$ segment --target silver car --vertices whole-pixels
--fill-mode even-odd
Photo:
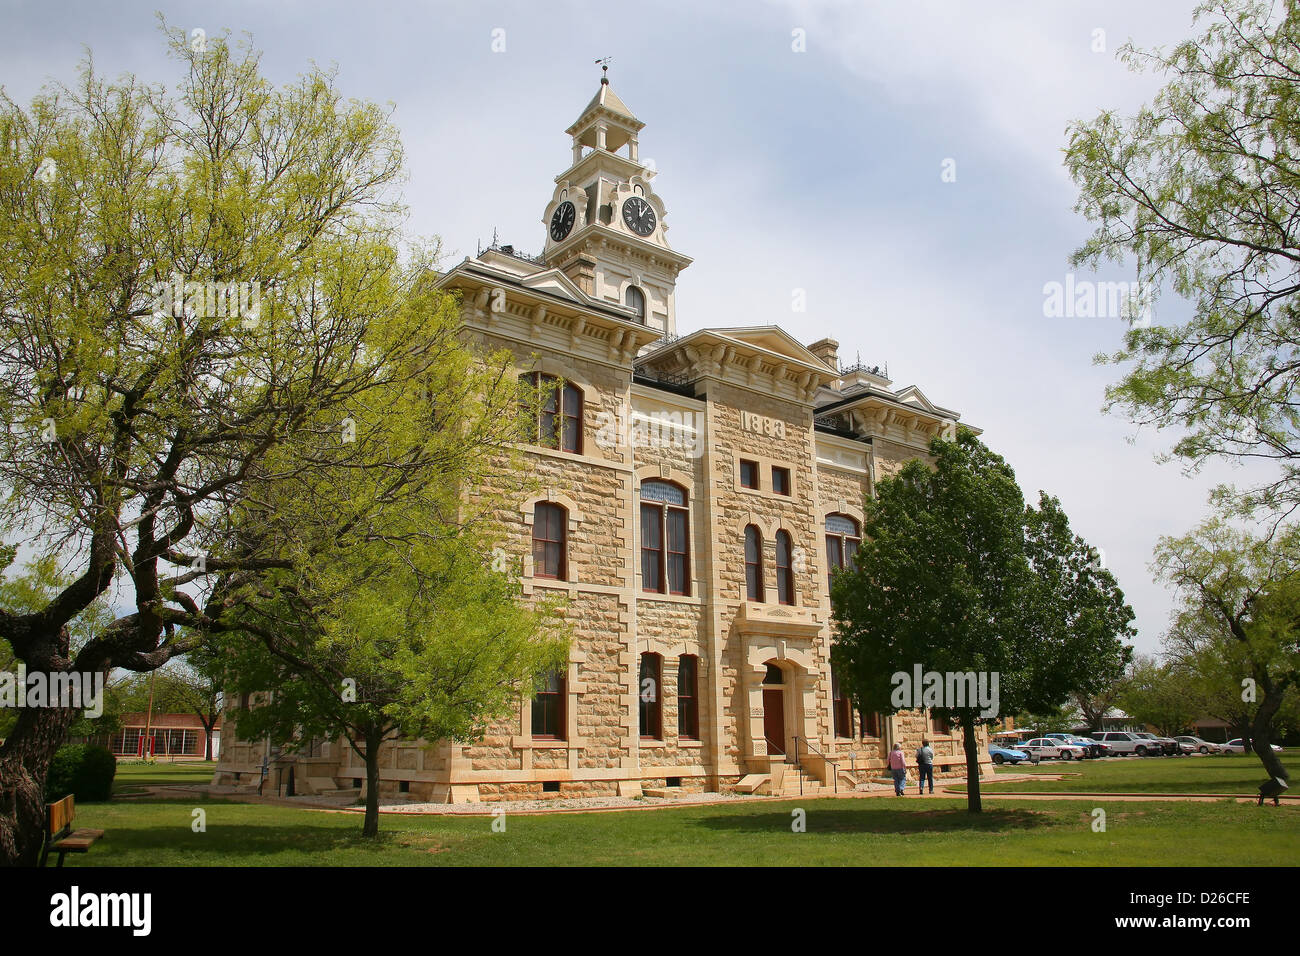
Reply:
[[[1206,741],[1196,736],[1184,735],[1175,738],[1181,751],[1186,754],[1196,753],[1205,754],[1216,754],[1222,752],[1222,746],[1217,743]]]

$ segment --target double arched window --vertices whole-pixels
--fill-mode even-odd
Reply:
[[[640,512],[642,589],[649,592],[688,595],[690,591],[689,513],[686,491],[681,487],[668,481],[655,480],[642,482]]]
[[[828,581],[832,581],[836,569],[845,568],[852,570],[855,565],[855,555],[861,543],[858,521],[844,514],[835,513],[826,516],[826,540],[828,563]]]

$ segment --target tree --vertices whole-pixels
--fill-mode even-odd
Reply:
[[[1200,663],[1221,687],[1225,671],[1236,684],[1236,691],[1247,708],[1251,745],[1271,777],[1287,776],[1271,747],[1275,720],[1287,697],[1288,690],[1300,683],[1300,530],[1292,528],[1268,537],[1258,537],[1215,516],[1184,537],[1159,539],[1153,567],[1160,578],[1177,588],[1181,602],[1176,627],[1187,648],[1202,655]]]
[[[1121,707],[1138,722],[1154,726],[1162,735],[1171,736],[1183,733],[1200,714],[1201,708],[1194,690],[1194,684],[1191,673],[1174,663],[1161,661],[1154,657],[1142,655],[1135,658],[1119,701]]]
[[[168,32],[169,50],[182,69],[175,94],[127,78],[106,83],[87,60],[74,87],[51,85],[25,110],[0,93],[0,412],[9,426],[0,434],[0,526],[71,569],[70,579],[37,608],[0,605],[0,639],[32,671],[108,673],[117,668],[147,672],[229,629],[228,612],[273,571],[295,572],[334,546],[325,534],[271,551],[249,516],[286,486],[307,497],[285,515],[303,514],[321,483],[369,470],[383,472],[385,490],[334,512],[338,535],[366,533],[375,546],[390,539],[387,521],[442,478],[467,482],[494,462],[487,452],[514,439],[518,388],[504,354],[471,355],[460,341],[456,302],[432,288],[434,252],[422,246],[399,249],[401,146],[384,109],[342,98],[331,74],[313,70],[281,90],[261,76],[258,54],[214,36],[197,52],[180,30]],[[23,711],[0,751],[0,862],[35,864],[42,839],[44,778],[75,714],[51,707]],[[115,584],[124,612],[74,648],[69,625]]]
[[[275,600],[252,602],[239,617],[249,630],[224,637],[222,658],[231,688],[260,693],[254,706],[236,715],[241,738],[268,736],[294,749],[317,737],[343,737],[365,763],[367,784],[363,835],[379,834],[379,761],[381,744],[400,735],[409,740],[466,740],[482,735],[488,720],[510,712],[523,692],[532,693],[540,675],[562,666],[567,659],[567,634],[554,604],[524,605],[517,579],[492,569],[484,559],[484,542],[467,534],[439,538],[428,547],[404,551],[360,545],[358,553],[342,554],[295,575],[279,573],[267,583],[276,589]]]
[[[1171,77],[1151,104],[1126,121],[1109,111],[1070,128],[1065,162],[1080,191],[1076,209],[1098,225],[1073,258],[1074,265],[1135,258],[1139,285],[1149,293],[1165,285],[1192,302],[1194,313],[1186,324],[1135,323],[1110,361],[1128,365],[1122,380],[1107,391],[1108,408],[1120,407],[1139,423],[1183,431],[1171,452],[1193,468],[1213,457],[1274,460],[1282,465],[1278,478],[1240,494],[1238,503],[1286,515],[1300,502],[1300,357],[1295,348],[1300,310],[1300,122],[1300,3],[1222,0],[1197,7],[1196,22],[1207,21],[1204,33],[1166,53],[1122,48],[1123,59],[1134,70],[1152,68]]]
[[[831,591],[838,635],[831,654],[863,710],[898,711],[892,675],[913,673],[915,667],[946,674],[998,675],[1000,710],[1007,713],[1045,713],[1061,705],[1072,691],[1095,692],[1123,668],[1132,615],[1110,573],[1098,566],[1095,551],[1071,531],[1057,500],[1042,494],[1038,508],[1027,507],[1010,467],[964,428],[953,442],[936,439],[930,445],[933,467],[915,459],[876,486],[876,495],[865,502],[864,536],[854,569],[837,574]],[[981,810],[976,728],[993,716],[968,699],[963,707],[951,698],[940,708],[963,727],[970,812]],[[902,706],[930,705],[913,699]]]

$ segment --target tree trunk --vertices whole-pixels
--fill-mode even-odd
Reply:
[[[214,760],[215,758],[212,751],[212,728],[205,726],[205,760]]]
[[[363,836],[377,838],[379,830],[379,752],[382,733],[375,731],[366,733],[365,744],[365,758],[367,778],[367,787]]]
[[[37,866],[43,842],[45,825],[45,787],[53,757],[66,738],[68,730],[79,712],[71,708],[34,707],[21,709],[16,724],[0,750],[0,866]]]
[[[1288,776],[1277,753],[1272,750],[1272,721],[1281,706],[1283,694],[1270,685],[1265,687],[1265,694],[1251,724],[1249,739],[1244,742],[1248,748],[1253,749],[1261,761],[1270,778],[1287,780]]]
[[[968,797],[968,813],[982,813],[979,770],[979,752],[974,717],[969,714],[962,714],[961,721],[966,762]]]

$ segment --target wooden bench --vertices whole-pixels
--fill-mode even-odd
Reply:
[[[63,867],[66,853],[86,853],[92,845],[104,836],[104,830],[84,828],[73,830],[72,825],[75,815],[75,804],[73,795],[68,795],[58,801],[47,805],[47,815],[45,841],[39,866],[45,867],[50,851],[58,852],[58,867]]]

